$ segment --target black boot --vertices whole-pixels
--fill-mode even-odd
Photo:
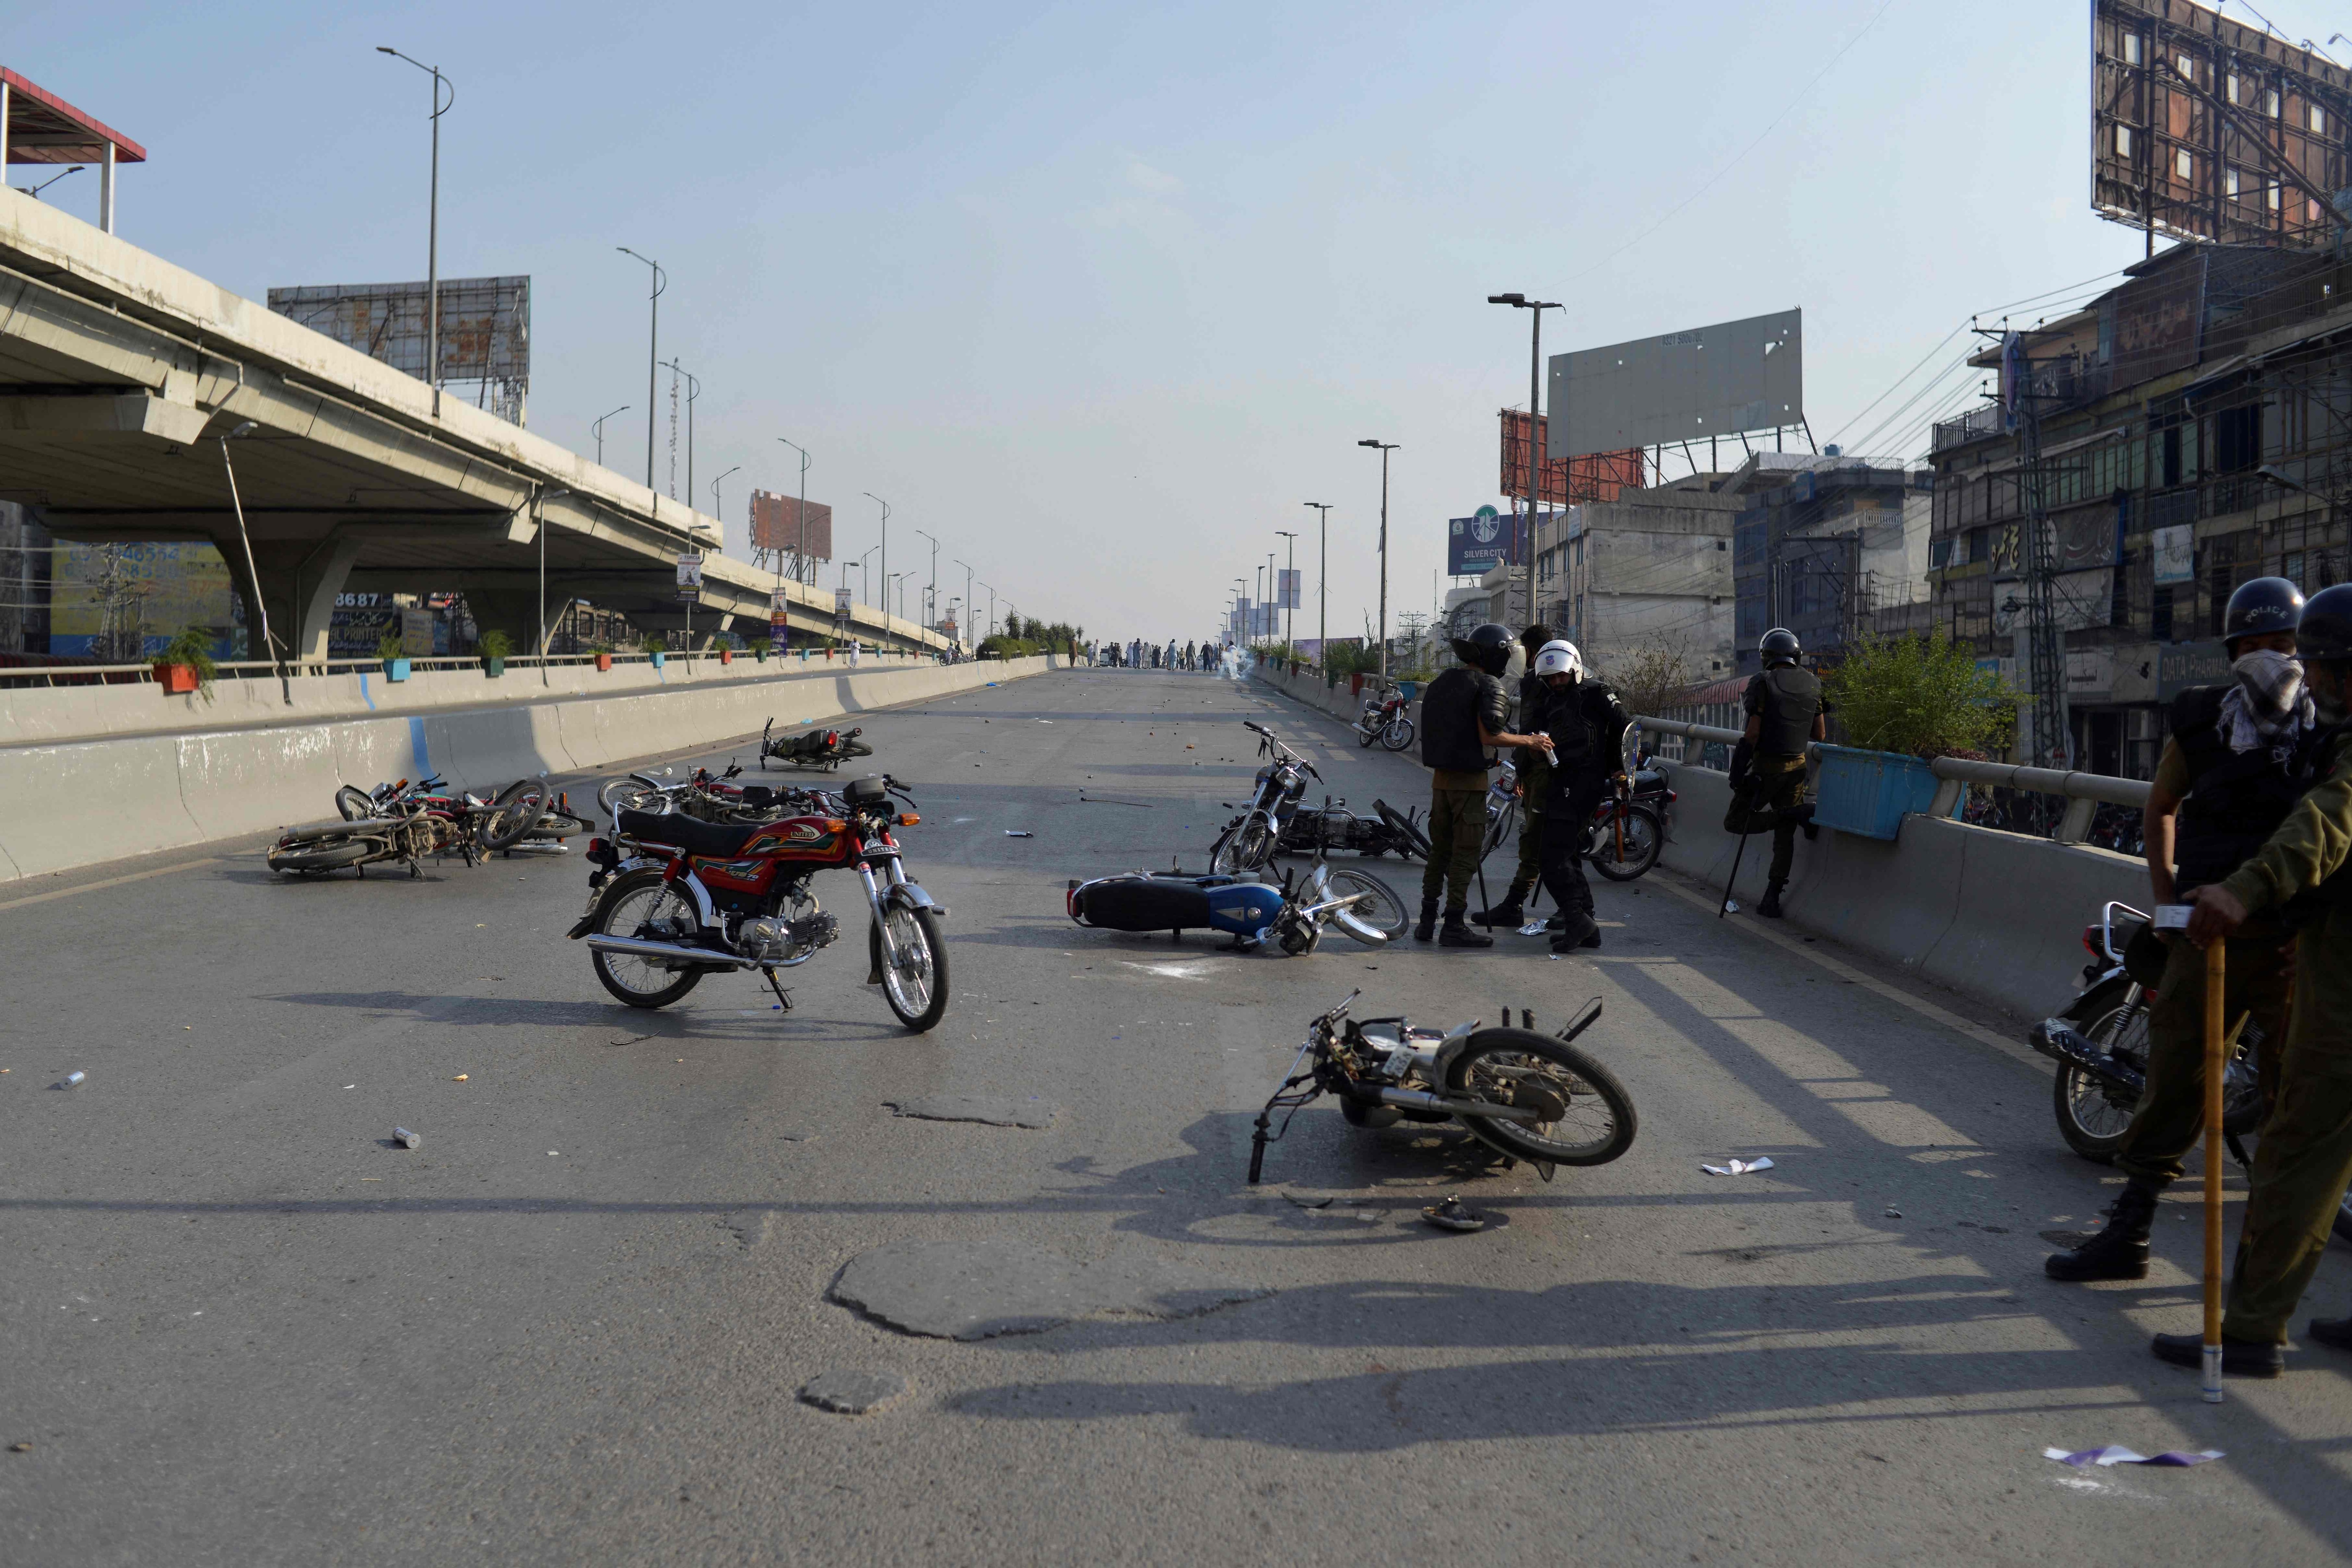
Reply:
[[[1424,896],[1422,902],[1418,924],[1414,926],[1413,936],[1416,941],[1425,943],[1432,940],[1435,933],[1438,915],[1438,900],[1433,896]]]
[[[1803,835],[1808,841],[1814,841],[1818,840],[1820,830],[1814,820],[1815,805],[1807,803],[1795,808],[1792,814],[1799,814],[1799,819]]]
[[[1494,946],[1494,938],[1483,932],[1474,930],[1466,924],[1462,911],[1451,910],[1446,912],[1438,941],[1442,947],[1487,948]]]
[[[2306,1338],[2339,1349],[2352,1350],[2352,1316],[2335,1320],[2313,1319],[2306,1326]]]
[[[2284,1347],[2278,1344],[2224,1340],[2221,1343],[2222,1371],[2226,1375],[2274,1378],[2284,1375]],[[2152,1337],[2151,1351],[2159,1359],[2177,1365],[2200,1369],[2203,1364],[2203,1337],[2201,1333],[2158,1334]]]
[[[2147,1275],[2149,1252],[2148,1235],[2160,1187],[2131,1180],[2111,1207],[2105,1228],[2075,1249],[2049,1256],[2045,1260],[2045,1274],[2059,1281],[2141,1280]]]
[[[1779,919],[1783,917],[1783,912],[1780,898],[1785,882],[1776,880],[1769,883],[1766,890],[1757,907],[1757,913],[1762,917]]]
[[[1491,908],[1483,910],[1469,917],[1473,924],[1487,927],[1505,926],[1516,928],[1526,921],[1522,902],[1529,890],[1516,883],[1507,890],[1506,899]]]

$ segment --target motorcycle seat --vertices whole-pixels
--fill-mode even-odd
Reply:
[[[764,824],[710,823],[685,815],[652,813],[625,809],[617,815],[616,831],[623,836],[678,848],[690,855],[716,859],[730,859],[738,856],[748,841],[766,829]]]

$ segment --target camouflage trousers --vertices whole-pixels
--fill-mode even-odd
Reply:
[[[1444,891],[1444,909],[1450,917],[1466,912],[1470,887],[1480,862],[1487,821],[1485,789],[1433,789],[1427,828],[1432,852],[1423,879],[1423,901],[1434,899]]]

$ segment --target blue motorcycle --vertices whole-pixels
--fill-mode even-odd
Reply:
[[[1309,872],[1295,880],[1287,872],[1279,884],[1240,874],[1133,872],[1067,884],[1066,911],[1082,926],[1140,933],[1168,931],[1179,941],[1186,930],[1202,930],[1232,936],[1234,951],[1249,951],[1271,941],[1288,956],[1313,952],[1328,924],[1367,946],[1381,946],[1403,936],[1411,915],[1393,891],[1371,874],[1349,867],[1334,870],[1318,859]]]

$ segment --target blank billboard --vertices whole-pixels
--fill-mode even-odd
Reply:
[[[1802,423],[1801,310],[1791,310],[1551,357],[1549,363],[1550,412],[1545,434],[1548,460],[1668,444]]]
[[[515,276],[439,280],[439,372],[443,382],[478,383],[481,389],[478,402],[516,423],[523,423],[530,375],[530,277]],[[428,284],[421,281],[377,285],[274,287],[268,290],[268,308],[422,381],[428,375]]]
[[[812,560],[832,560],[832,513],[829,504],[807,502],[807,524],[804,535],[800,525],[800,499],[755,489],[751,497],[751,538],[754,550],[781,551],[803,555]]]

